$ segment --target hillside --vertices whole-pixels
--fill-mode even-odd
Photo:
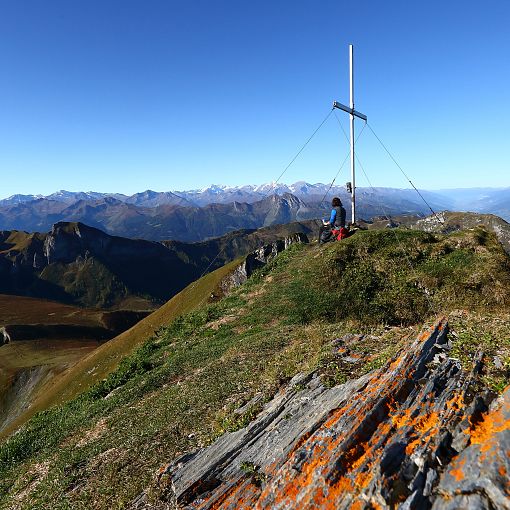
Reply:
[[[118,364],[125,351],[122,339],[105,344],[115,350],[110,354],[99,349],[80,366],[82,377],[104,359],[105,363],[95,385],[77,397],[80,382],[59,400],[62,404],[36,416],[0,447],[0,506],[22,508],[169,508],[172,496],[166,466],[179,457],[213,443],[226,432],[244,431],[273,397],[284,394],[290,380],[299,373],[309,374],[308,379],[295,379],[290,394],[313,391],[308,385],[313,374],[317,383],[346,395],[347,389],[356,387],[377,393],[380,388],[369,382],[385,371],[407,366],[403,360],[421,359],[413,341],[424,324],[445,313],[450,323],[451,358],[458,358],[458,373],[469,373],[478,351],[484,350],[484,368],[472,375],[472,392],[502,392],[509,382],[507,368],[510,361],[509,327],[510,261],[494,234],[480,227],[444,235],[401,229],[359,232],[347,240],[322,247],[298,245],[286,250],[226,298],[205,305],[206,297],[221,279],[212,273],[188,290],[193,294],[202,285],[201,297],[188,294],[180,311],[197,310],[181,315],[169,304],[164,316],[150,316],[124,336],[126,344],[136,345],[153,331],[157,332]],[[247,459],[241,467],[247,491],[251,482],[260,487],[269,482],[259,464]],[[311,460],[310,476],[320,467]],[[292,420],[292,414],[284,414],[283,420]],[[62,383],[65,387],[74,376]]]
[[[80,308],[46,300],[0,294],[0,432],[16,418],[30,409],[32,402],[44,389],[47,385],[59,378],[61,374],[106,341],[128,329],[148,314],[143,312],[121,311],[108,311]]]
[[[128,330],[111,340],[99,346],[96,344],[85,352],[89,356],[81,356],[58,378],[53,378],[40,385],[32,394],[31,400],[22,413],[18,411],[16,416],[5,430],[0,429],[0,437],[14,430],[37,412],[44,410],[53,405],[62,403],[72,398],[99,381],[117,368],[120,362],[161,327],[169,323],[180,315],[188,312],[205,303],[213,292],[215,292],[221,280],[238,266],[239,261],[234,261],[203,277],[197,282],[190,285],[171,299],[164,305]],[[65,348],[70,349],[70,345],[66,344]],[[17,353],[20,347],[15,346]],[[42,353],[37,352],[39,359]]]

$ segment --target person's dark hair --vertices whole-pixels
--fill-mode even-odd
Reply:
[[[341,200],[337,197],[334,197],[332,201],[332,206],[334,207],[341,206],[342,204]]]

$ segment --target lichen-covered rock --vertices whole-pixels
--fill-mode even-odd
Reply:
[[[211,446],[183,457],[161,470],[160,483],[176,506],[191,509],[249,509],[256,508],[297,509],[398,508],[402,509],[455,508],[509,508],[510,390],[496,401],[494,394],[480,386],[477,375],[481,365],[478,361],[470,373],[462,370],[458,362],[448,357],[447,323],[443,320],[424,332],[398,356],[382,368],[360,378],[330,389],[325,388],[316,374],[298,376],[267,405],[257,418],[246,428],[223,436]],[[132,508],[152,508],[146,496],[141,494]]]
[[[510,388],[507,388],[501,398],[493,402],[490,412],[481,417],[480,421],[471,421],[468,428],[462,431],[469,439],[470,445],[461,452],[444,472],[438,485],[433,510],[466,508],[473,509],[484,509],[493,508],[510,509]]]

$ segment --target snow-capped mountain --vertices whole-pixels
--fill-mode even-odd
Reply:
[[[132,195],[124,200],[125,203],[137,205],[141,207],[155,207],[163,205],[190,206],[195,205],[185,198],[172,192],[157,192],[150,190],[146,190],[146,191]]]
[[[12,205],[33,201],[41,198],[45,198],[41,195],[32,195],[16,194],[2,200],[0,200],[0,204],[5,205]]]
[[[126,204],[147,208],[166,206],[179,207],[203,207],[210,204],[228,204],[233,202],[251,204],[258,202],[272,195],[282,196],[286,194],[292,194],[307,204],[314,206],[327,205],[333,196],[339,196],[346,206],[350,203],[350,197],[343,185],[332,185],[299,181],[292,184],[271,182],[255,185],[231,186],[216,184],[200,189],[180,191],[168,191],[160,192],[148,190],[129,196],[117,193],[83,192],[59,191],[46,196],[36,195],[15,195],[0,201],[0,209],[41,201],[53,203],[52,209],[61,204],[68,206],[79,203],[92,204],[111,198]],[[481,188],[475,189],[441,190],[436,192],[422,191],[420,192],[435,210],[470,210],[480,212],[490,212],[510,219],[510,189],[496,189]],[[359,206],[371,204],[380,210],[379,214],[383,214],[382,210],[389,207],[402,213],[429,212],[428,208],[413,189],[380,188],[366,188],[358,187],[357,192]],[[38,204],[38,209],[42,208],[44,204]]]
[[[61,202],[68,204],[71,204],[81,200],[88,201],[100,200],[106,197],[112,197],[118,199],[116,200],[124,201],[128,198],[126,195],[115,193],[103,193],[91,191],[85,192],[74,192],[63,190],[61,190],[56,192],[44,197],[44,198]]]

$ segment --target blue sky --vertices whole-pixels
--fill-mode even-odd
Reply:
[[[509,157],[510,1],[356,1],[311,1],[73,0],[0,0],[0,146],[1,198],[16,193],[49,193],[59,189],[132,193],[146,189],[177,190],[203,187],[213,183],[236,185],[274,180],[331,108],[332,99],[348,103],[348,43],[354,43],[356,61],[356,107],[368,115],[369,122],[419,188],[430,189],[479,186],[510,186]],[[283,181],[331,182],[349,147],[333,115],[282,179]],[[403,187],[408,184],[367,129],[358,142],[359,157],[373,185]],[[337,180],[344,183],[348,177],[347,165]],[[348,130],[347,114],[337,113]],[[368,184],[360,173],[357,185]]]

